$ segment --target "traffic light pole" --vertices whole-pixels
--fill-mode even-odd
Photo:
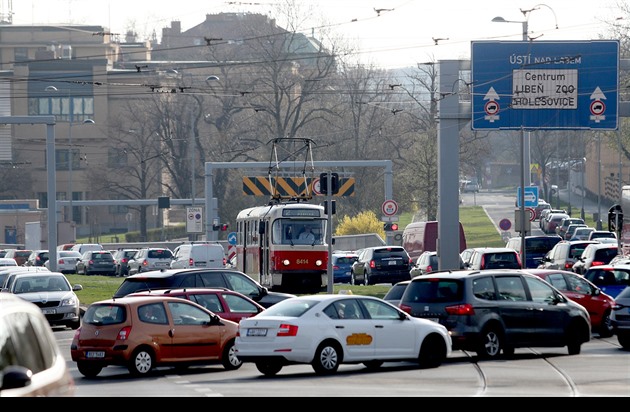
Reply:
[[[328,171],[326,178],[327,195],[326,193],[327,211],[327,229],[326,238],[328,246],[327,273],[328,278],[327,285],[327,293],[331,294],[333,293],[334,279],[333,267],[332,258],[332,231],[332,218],[333,212],[332,197],[333,193],[332,176],[332,172]]]

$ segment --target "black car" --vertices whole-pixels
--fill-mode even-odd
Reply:
[[[112,297],[119,298],[136,292],[160,289],[189,288],[225,288],[239,292],[267,308],[280,301],[296,295],[272,292],[247,275],[239,271],[231,269],[208,269],[169,269],[139,273],[125,278]]]
[[[538,268],[546,254],[558,243],[562,241],[562,237],[558,235],[532,235],[528,236],[525,236],[525,261],[524,268]],[[522,263],[521,249],[522,239],[520,236],[516,236],[509,239],[505,246],[513,249],[518,253]]]
[[[373,285],[379,283],[390,283],[393,285],[398,282],[411,279],[410,270],[412,266],[411,258],[405,249],[399,246],[377,246],[362,249],[358,251],[358,259],[352,264],[351,275],[351,285]]]
[[[444,325],[451,333],[454,350],[475,351],[480,358],[497,358],[501,352],[507,356],[513,355],[516,347],[568,347],[569,355],[580,354],[582,343],[589,342],[591,335],[590,315],[584,307],[570,300],[557,289],[542,279],[521,270],[505,269],[489,269],[476,271],[436,272],[414,278],[406,288],[398,307],[412,316],[433,320]]]
[[[139,249],[120,249],[113,253],[115,265],[115,276],[129,276],[129,271],[128,264],[129,260],[133,258],[138,250]]]
[[[108,251],[95,251],[93,250],[84,252],[80,259],[76,262],[76,273],[86,275],[100,275],[113,276],[115,273],[115,266],[112,254]]]

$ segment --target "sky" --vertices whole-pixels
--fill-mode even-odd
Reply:
[[[610,28],[606,23],[621,17],[630,18],[622,14],[617,5],[624,0],[547,0],[543,3],[523,0],[312,0],[295,0],[303,10],[314,4],[314,14],[299,27],[309,36],[323,27],[341,36],[358,49],[356,56],[363,63],[372,63],[383,68],[410,67],[423,62],[453,59],[470,59],[471,41],[522,41],[523,22],[526,22],[529,37],[541,41],[590,40],[605,37]],[[286,27],[273,9],[284,0],[255,1],[189,0],[29,0],[0,0],[2,15],[7,15],[11,2],[13,24],[78,24],[101,25],[113,32],[123,34],[131,27],[145,40],[154,32],[160,37],[162,28],[170,26],[171,21],[181,21],[183,31],[204,22],[206,14],[215,14],[223,12],[249,12],[269,15],[277,19],[279,26]],[[508,23],[491,22],[497,16],[503,17]],[[310,16],[305,12],[299,17]]]

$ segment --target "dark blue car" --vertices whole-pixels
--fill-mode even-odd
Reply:
[[[333,283],[351,283],[351,272],[352,264],[357,260],[358,256],[356,253],[352,252],[333,252],[332,258],[333,272]]]
[[[525,263],[521,257],[524,268],[538,268],[542,259],[556,244],[562,240],[561,236],[557,235],[543,235],[539,236],[535,235],[525,236]],[[521,250],[521,236],[508,239],[506,246],[517,251],[520,256]]]

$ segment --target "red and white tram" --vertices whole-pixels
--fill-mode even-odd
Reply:
[[[237,215],[236,222],[237,243],[236,250],[237,269],[259,280],[261,284],[271,290],[293,293],[319,293],[327,288],[328,245],[326,243],[326,232],[327,220],[323,206],[297,202],[298,203],[272,203],[268,205],[244,209]],[[306,235],[309,228],[311,234]]]

